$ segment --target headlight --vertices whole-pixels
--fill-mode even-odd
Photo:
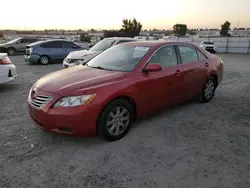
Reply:
[[[64,97],[58,100],[54,105],[54,107],[70,107],[82,105],[87,104],[93,100],[96,95],[97,94],[90,94],[90,95],[74,96],[72,96]]]
[[[85,61],[82,59],[80,60],[76,59],[72,59],[68,62],[71,64],[79,65],[83,63]]]
[[[85,61],[81,60],[76,60],[74,63],[77,65],[79,65],[83,63]]]

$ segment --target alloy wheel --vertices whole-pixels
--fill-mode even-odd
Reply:
[[[48,57],[44,56],[43,55],[40,59],[41,64],[45,65],[49,63],[49,61]]]
[[[215,84],[214,80],[208,80],[205,86],[204,92],[204,96],[206,99],[207,100],[211,99],[213,96],[215,89]]]
[[[128,110],[124,107],[123,106],[119,106],[110,111],[110,112],[107,118],[106,123],[106,127],[110,135],[117,136],[123,133],[126,129],[129,124],[130,119],[130,115]]]

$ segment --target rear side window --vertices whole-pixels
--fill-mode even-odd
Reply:
[[[198,53],[199,60],[204,60],[208,58],[201,52],[201,51],[197,49],[197,53]]]
[[[194,47],[186,45],[178,45],[179,50],[181,58],[183,64],[199,60],[196,50]]]
[[[54,41],[52,42],[47,42],[41,45],[41,47],[46,48],[62,48],[62,43],[61,45],[60,41]]]
[[[38,41],[38,39],[32,38],[28,39],[27,40],[28,43],[32,43]]]

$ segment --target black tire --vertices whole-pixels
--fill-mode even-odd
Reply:
[[[7,54],[10,56],[14,56],[16,53],[16,49],[11,47],[7,49]]]
[[[107,140],[110,141],[115,141],[120,139],[124,137],[129,131],[131,127],[132,122],[134,118],[134,110],[131,104],[127,101],[123,99],[116,99],[108,104],[102,111],[98,119],[97,126],[97,132],[98,136],[102,137]],[[118,107],[121,107],[126,109],[129,114],[129,118],[128,123],[126,127],[121,133],[117,135],[113,135],[108,131],[108,127],[106,125],[107,119],[108,121],[109,115],[110,113]],[[117,128],[113,129],[114,130]]]
[[[44,55],[42,55],[39,60],[39,63],[43,65],[48,65],[50,62],[50,58],[48,56]]]
[[[217,85],[217,82],[215,78],[213,77],[208,77],[208,78],[204,84],[201,95],[200,96],[200,101],[203,103],[209,102],[214,96]],[[208,93],[211,93],[209,94],[210,95],[206,94],[206,89],[210,86],[211,89],[212,87],[210,84],[213,82],[213,89],[210,90],[212,91]]]

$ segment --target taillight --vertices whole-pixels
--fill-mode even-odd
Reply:
[[[0,59],[0,65],[12,64],[11,63],[11,62],[9,58],[2,58],[4,59]]]

